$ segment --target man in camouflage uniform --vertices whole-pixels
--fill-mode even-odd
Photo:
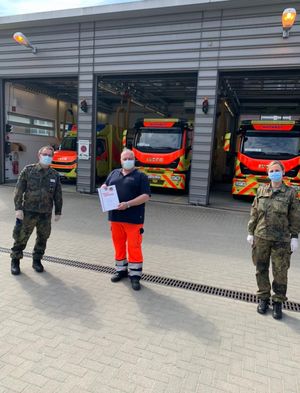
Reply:
[[[278,183],[278,188],[275,188],[272,183],[263,185],[259,189],[252,205],[250,219],[248,225],[248,230],[249,234],[247,240],[252,246],[252,256],[253,262],[256,267],[256,277],[258,288],[258,293],[259,303],[257,311],[263,315],[268,309],[271,287],[269,277],[269,266],[271,257],[273,277],[272,287],[274,294],[272,297],[273,307],[273,317],[280,320],[282,316],[282,302],[287,300],[286,294],[287,290],[287,273],[290,266],[291,253],[298,247],[298,243],[297,238],[300,231],[300,217],[299,202],[297,198],[296,191],[292,188],[287,186],[282,182]],[[277,165],[277,168],[281,169],[284,175],[283,167]],[[274,164],[272,168],[276,168]]]
[[[20,174],[15,190],[14,199],[16,214],[16,223],[13,232],[14,244],[11,250],[11,272],[14,276],[20,274],[20,260],[23,256],[23,252],[32,233],[35,227],[37,235],[36,241],[33,252],[33,269],[40,273],[44,270],[41,260],[45,252],[47,240],[50,236],[53,205],[55,206],[55,221],[58,221],[61,215],[62,205],[62,192],[59,174],[54,169],[50,167],[54,151],[51,146],[45,146],[40,149],[38,153],[39,162],[25,167]]]

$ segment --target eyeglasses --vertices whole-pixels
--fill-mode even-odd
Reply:
[[[40,154],[43,156],[53,157],[52,156],[52,154],[42,153]]]

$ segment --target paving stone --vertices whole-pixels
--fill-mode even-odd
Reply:
[[[254,304],[143,282],[140,293],[133,292],[128,281],[112,285],[109,275],[47,262],[45,274],[38,275],[31,269],[31,259],[26,257],[21,262],[22,275],[13,278],[9,271],[9,254],[0,253],[0,286],[4,289],[0,301],[0,393],[175,393],[300,393],[300,350],[299,339],[300,313],[285,311],[281,322],[273,320],[271,313],[265,316],[258,315]],[[245,241],[248,214],[179,206],[172,206],[149,203],[144,238],[145,272],[226,288],[252,292],[256,291],[254,270],[250,260],[250,251]],[[112,266],[113,252],[106,216],[97,213],[98,201],[94,196],[67,194],[65,198],[65,209],[63,218],[57,225],[53,223],[53,232],[48,244],[47,255]],[[1,247],[11,248],[11,232],[13,224],[12,188],[0,186],[0,209]],[[300,254],[295,254],[292,261],[288,294],[291,300],[300,300]],[[29,242],[27,250],[32,251],[34,236]]]

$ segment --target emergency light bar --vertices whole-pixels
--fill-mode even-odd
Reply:
[[[163,123],[159,122],[144,122],[144,127],[161,128],[170,128],[174,126],[172,125],[176,124],[174,122],[170,122],[166,123],[168,122]]]
[[[252,127],[253,125],[254,130],[261,131],[291,131],[295,125],[295,121],[279,121],[275,122],[261,121],[251,121]]]

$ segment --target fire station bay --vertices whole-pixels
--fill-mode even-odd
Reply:
[[[283,160],[286,170],[285,181],[300,192],[299,151],[300,129],[300,32],[300,1],[258,0],[146,0],[124,2],[69,10],[0,17],[0,184],[14,183],[23,167],[36,161],[38,148],[51,144],[55,149],[52,165],[60,174],[64,185],[82,193],[94,193],[110,171],[119,166],[119,156],[124,146],[133,149],[136,159],[136,166],[148,176],[154,197],[170,203],[178,198],[186,204],[203,205],[226,202],[231,206],[255,195],[259,184],[267,181],[266,166],[273,159]]]

